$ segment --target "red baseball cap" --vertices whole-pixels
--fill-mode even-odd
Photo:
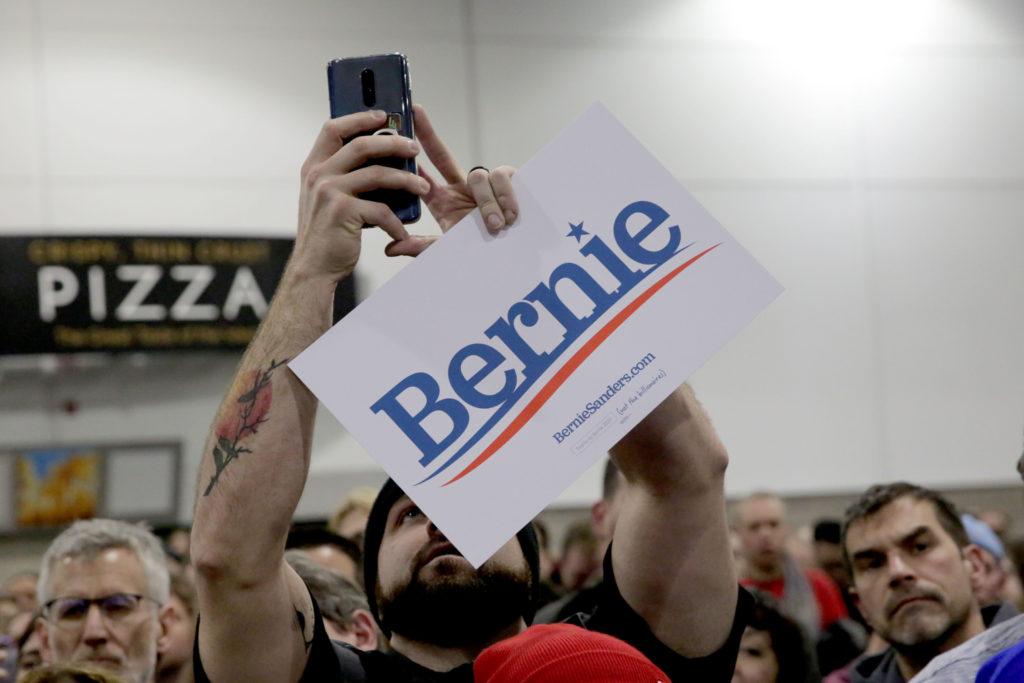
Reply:
[[[614,637],[567,624],[535,625],[518,635],[495,644],[483,651],[474,662],[474,680],[479,683],[670,683],[670,678],[633,647]]]

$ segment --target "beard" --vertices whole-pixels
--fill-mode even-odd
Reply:
[[[961,609],[949,604],[939,595],[928,593],[935,600],[920,607],[902,608],[911,611],[892,618],[886,628],[879,630],[880,634],[898,651],[911,658],[926,655],[933,656],[951,636],[966,623],[970,609]]]
[[[149,651],[133,657],[129,655],[117,658],[115,663],[113,655],[109,655],[101,649],[92,650],[69,660],[65,663],[84,665],[116,676],[118,680],[127,683],[146,683],[152,680],[157,655],[155,642],[150,653]]]
[[[435,572],[436,577],[428,581],[424,576],[424,566],[418,564],[408,583],[386,593],[378,580],[375,589],[381,618],[385,628],[413,640],[451,648],[470,647],[486,643],[525,614],[530,606],[532,598],[530,570],[524,565],[517,568],[486,563],[475,571],[452,567],[443,560]]]

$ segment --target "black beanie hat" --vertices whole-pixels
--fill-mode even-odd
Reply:
[[[395,502],[406,493],[389,477],[382,487],[372,506],[365,529],[363,553],[363,578],[369,609],[385,634],[390,637],[390,629],[384,624],[379,611],[376,593],[379,553],[388,515]],[[528,625],[532,622],[539,585],[539,543],[532,524],[528,524],[516,534],[531,573],[531,598],[529,606],[523,616]]]

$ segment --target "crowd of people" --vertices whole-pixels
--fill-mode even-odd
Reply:
[[[1022,580],[1007,543],[1006,516],[992,511],[961,513],[940,494],[909,483],[872,486],[841,518],[820,520],[810,533],[789,527],[782,498],[762,491],[733,502],[729,521],[736,577],[754,599],[743,612],[742,632],[730,635],[732,670],[718,669],[719,679],[737,683],[879,681],[1011,681],[1019,675],[1024,629]],[[192,683],[198,609],[195,571],[190,563],[187,530],[173,529],[159,537],[139,525],[97,518],[73,524],[52,542],[37,573],[23,572],[6,577],[0,589],[4,632],[11,647],[0,657],[0,682],[71,681],[142,683]],[[546,544],[547,529],[539,519],[517,541],[531,559],[531,598],[520,627],[471,646],[472,681],[597,681],[716,680],[672,677],[653,662],[651,645],[627,627],[607,636],[589,628],[598,609],[608,604],[605,570],[625,477],[611,459],[606,464],[602,495],[585,521],[569,526],[558,554]],[[301,580],[314,606],[314,636],[331,645],[322,655],[361,651],[401,657],[389,644],[391,624],[381,620],[381,584],[368,600],[363,551],[374,498],[356,489],[329,521],[292,525],[282,558]],[[469,637],[426,628],[420,638],[436,637],[438,647],[454,647],[449,637]],[[377,508],[406,502],[392,483]],[[302,680],[363,680],[341,672],[337,679],[307,677]],[[997,532],[981,518],[1004,521]],[[442,630],[444,617],[430,614]],[[370,527],[371,537],[384,532]]]
[[[330,327],[334,287],[358,262],[364,226],[379,226],[391,238],[390,255],[417,255],[431,241],[409,234],[387,207],[359,196],[374,189],[402,189],[420,195],[444,231],[478,207],[491,231],[513,229],[519,212],[508,167],[462,171],[420,107],[415,109],[418,142],[395,136],[359,135],[383,126],[383,112],[356,113],[326,123],[302,169],[299,227],[294,250],[263,324],[247,350],[210,430],[200,471],[192,527],[160,538],[141,526],[110,519],[78,520],[53,540],[36,572],[7,577],[0,596],[6,647],[0,651],[0,681],[125,683],[372,681],[530,683],[545,681],[726,681],[760,683],[1024,680],[1024,621],[1020,578],[1006,545],[1006,514],[963,514],[938,492],[903,482],[870,487],[845,512],[805,530],[791,530],[782,498],[769,492],[755,493],[727,507],[724,488],[728,457],[706,412],[687,385],[679,388],[613,447],[590,519],[570,527],[557,554],[542,523],[529,523],[479,568],[474,568],[393,480],[377,491],[355,490],[324,525],[292,523],[307,476],[316,399],[284,365]],[[423,151],[441,176],[365,164],[380,157],[413,157]]]

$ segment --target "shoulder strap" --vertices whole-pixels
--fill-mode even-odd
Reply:
[[[331,640],[334,652],[338,660],[344,683],[364,683],[367,681],[365,669],[357,652],[344,644]]]

